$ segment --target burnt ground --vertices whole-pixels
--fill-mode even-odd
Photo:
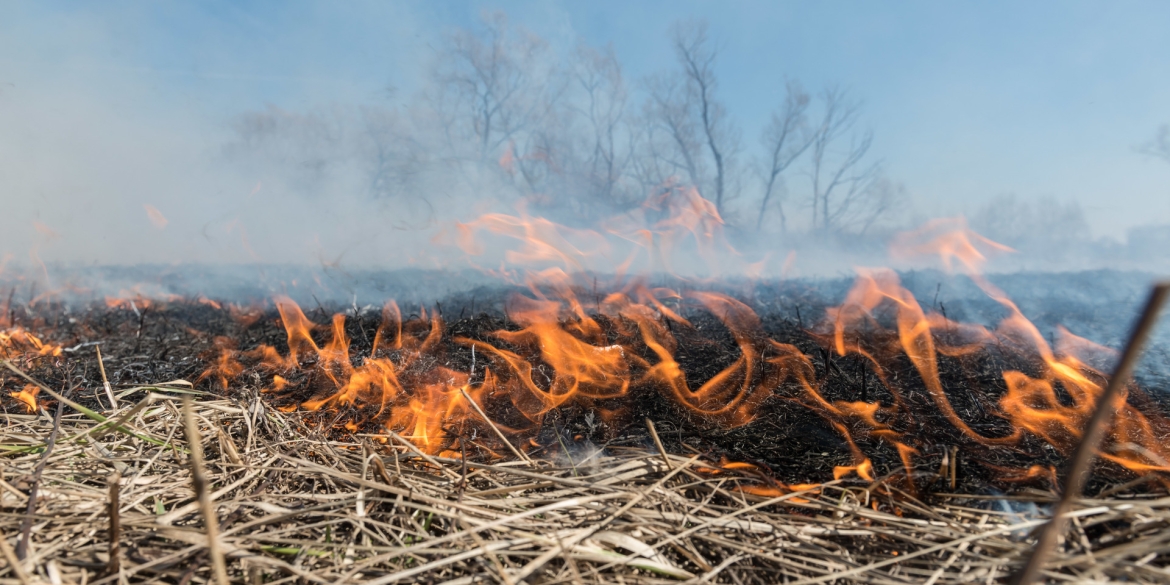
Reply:
[[[109,381],[116,387],[198,379],[225,345],[245,351],[266,343],[287,354],[286,333],[273,308],[246,310],[196,300],[127,304],[111,308],[104,303],[40,302],[32,305],[13,302],[8,313],[13,325],[24,327],[64,346],[62,356],[25,359],[19,365],[51,387],[68,389],[73,399],[100,410],[105,400],[94,347],[101,346]],[[667,451],[754,463],[786,483],[819,482],[831,477],[833,467],[852,462],[844,439],[822,416],[792,400],[797,392],[790,381],[764,402],[754,421],[738,428],[718,428],[650,389],[635,389],[628,398],[613,404],[571,405],[552,412],[533,439],[548,454],[585,452],[591,445],[637,445],[653,448],[643,420],[653,419]],[[963,437],[935,408],[910,362],[903,358],[888,373],[902,385],[907,415],[887,422],[917,449],[915,486],[922,491],[952,491],[934,475],[946,450],[959,448],[958,490],[970,493],[1052,487],[1045,478],[1013,482],[1011,471],[1037,464],[1060,466],[1064,455],[1032,437],[1013,447],[985,447]],[[861,358],[833,356],[810,330],[823,318],[825,308],[842,299],[848,280],[725,288],[759,312],[766,337],[798,347],[812,362],[826,399],[877,401],[889,406],[896,400]],[[1109,281],[1107,273],[1062,276],[1058,287],[1026,282],[1038,289],[1019,304],[1046,334],[1057,323],[1066,323],[1077,333],[1115,347],[1121,344],[1141,294],[1132,292],[1121,299],[1092,294],[1091,289]],[[960,359],[940,357],[940,374],[953,406],[970,426],[985,436],[1004,436],[1011,431],[992,408],[1004,391],[1002,371],[1013,368],[1035,376],[1038,364],[1005,352],[990,351]],[[472,359],[469,349],[452,341],[459,336],[502,345],[492,332],[518,329],[502,312],[509,291],[482,286],[431,306],[444,316],[445,330],[440,366],[468,372]],[[728,330],[707,312],[682,308],[693,327],[672,326],[680,347],[675,356],[694,389],[737,359],[740,352]],[[924,306],[938,306],[953,319],[994,323],[995,305],[935,284],[928,276],[909,274],[903,279]],[[355,362],[368,355],[381,319],[378,309],[312,302],[301,305],[310,320],[325,326],[334,312],[347,312],[346,330]],[[1165,343],[1155,345],[1138,377],[1144,392],[1133,398],[1148,413],[1166,412],[1169,392]],[[858,440],[880,475],[900,473],[903,466],[894,447],[878,439]],[[212,379],[200,381],[199,389],[224,394],[262,387],[271,379],[252,366],[224,390]],[[291,376],[294,391],[271,399],[285,406],[324,392],[320,378]],[[0,373],[0,406],[6,412],[25,412],[24,406],[8,396],[24,384],[5,370]],[[1095,489],[1132,479],[1130,472],[1105,462],[1094,476]],[[407,328],[408,334],[424,337],[430,326],[420,322]],[[489,406],[489,414],[506,423],[509,412]],[[593,408],[618,411],[603,421],[592,413]],[[313,333],[319,344],[329,339],[328,326]],[[337,413],[322,413],[322,425],[337,421]],[[418,316],[418,311],[403,307],[404,319]],[[600,320],[608,330],[615,324]]]

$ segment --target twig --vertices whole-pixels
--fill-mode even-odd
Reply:
[[[1157,323],[1157,318],[1170,290],[1170,281],[1154,285],[1140,318],[1127,343],[1108,385],[1100,396],[1080,442],[1072,458],[1061,499],[1055,508],[1051,519],[1041,532],[1032,554],[1025,565],[1011,580],[1012,585],[1029,585],[1038,579],[1046,561],[1066,527],[1068,519],[1067,515],[1081,495],[1099,444],[1106,432],[1111,427],[1117,404],[1117,400],[1126,386],[1140,356],[1147,339]]]
[[[491,428],[496,433],[498,437],[518,459],[525,461],[529,467],[534,466],[534,462],[525,454],[514,446],[504,435],[500,430],[481,408],[470,396],[464,388],[459,389],[463,396],[480,416]]]
[[[391,430],[387,429],[387,433],[394,439],[427,462],[449,476],[451,478],[456,481],[460,480],[459,475],[442,465],[432,457],[421,451],[412,443]]]
[[[118,406],[117,400],[112,390],[111,384],[109,383],[104,366],[102,355],[100,350],[100,346],[95,345],[100,374],[103,382],[104,389],[111,404],[111,410],[117,410]]]
[[[34,472],[29,493],[25,516],[21,524],[20,537],[16,550],[16,555],[21,561],[27,557],[32,525],[36,513],[38,488],[47,462],[52,453],[59,433],[61,417],[64,405],[62,401],[58,401],[56,412],[53,421],[53,428],[48,439],[46,449]]]
[[[193,488],[198,498],[205,524],[207,536],[207,548],[212,560],[214,575],[218,585],[229,585],[224,557],[219,543],[217,519],[214,506],[209,494],[203,463],[202,438],[195,419],[191,397],[183,396],[183,412],[187,438],[189,446]]]
[[[646,418],[645,421],[650,434],[665,464],[668,471],[672,470],[673,468],[668,455],[656,431],[655,425],[650,418]]]
[[[108,549],[109,558],[104,573],[106,575],[113,575],[118,573],[120,569],[120,540],[121,536],[120,517],[120,491],[121,473],[115,472],[109,480],[109,496],[108,509],[109,523],[108,536],[109,540]]]
[[[724,560],[724,561],[704,574],[696,577],[685,582],[685,585],[699,584],[706,583],[716,576],[725,569],[731,565],[741,560],[748,555],[742,554],[738,554]]]
[[[573,547],[586,538],[596,533],[627,512],[640,502],[647,496],[665,485],[669,480],[699,459],[699,454],[689,459],[681,466],[667,473],[657,482],[645,490],[641,491],[623,506],[603,520],[581,529],[567,539],[567,542],[560,543],[521,568],[517,574],[513,576],[516,581],[522,581],[530,576],[534,572],[558,555],[566,552],[566,547]]]
[[[957,479],[958,459],[959,447],[954,445],[951,449],[951,455],[949,469],[949,484],[952,491],[956,490],[957,484]]]
[[[174,399],[175,397],[150,392],[144,399],[116,419],[106,419],[105,421],[90,427],[86,430],[64,439],[63,443],[69,443],[88,436],[100,430],[107,428],[120,429],[132,417],[145,408],[154,404],[160,400]]]

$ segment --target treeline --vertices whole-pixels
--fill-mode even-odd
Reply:
[[[390,95],[377,104],[325,106],[302,112],[271,107],[239,116],[226,154],[239,162],[272,170],[290,187],[312,194],[339,188],[364,190],[373,199],[398,201],[406,208],[435,211],[442,193],[479,189],[485,198],[522,201],[529,211],[581,226],[635,208],[678,185],[693,186],[716,207],[730,228],[740,232],[866,234],[895,213],[904,190],[885,176],[881,163],[872,155],[873,135],[862,127],[860,101],[835,86],[812,92],[790,79],[765,127],[744,130],[728,110],[720,89],[718,44],[704,22],[676,22],[668,36],[675,55],[674,67],[642,79],[628,79],[612,47],[579,46],[567,54],[558,54],[545,38],[511,25],[503,14],[486,15],[477,29],[453,31],[436,50],[425,87],[409,97]]]

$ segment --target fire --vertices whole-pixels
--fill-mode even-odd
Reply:
[[[566,228],[541,218],[492,214],[460,226],[459,245],[470,254],[482,253],[474,233],[485,230],[521,241],[505,258],[515,264],[560,264],[526,274],[528,293],[515,295],[506,306],[507,321],[515,325],[475,339],[448,335],[441,313],[420,308],[419,316],[405,320],[397,303],[387,302],[369,354],[354,357],[344,315],[335,315],[329,324],[316,324],[288,297],[275,300],[289,343],[285,355],[268,346],[241,352],[225,341],[204,376],[226,387],[249,360],[270,372],[272,384],[264,391],[294,401],[286,407],[333,413],[325,419],[338,429],[395,432],[431,454],[503,453],[493,441],[497,429],[521,449],[533,449],[547,413],[566,408],[602,413],[604,419],[620,424],[627,403],[652,392],[661,395],[697,424],[726,429],[751,424],[769,403],[784,402],[814,412],[842,437],[853,463],[834,467],[833,477],[873,481],[879,474],[871,455],[883,445],[895,448],[909,489],[914,490],[915,458],[933,448],[908,431],[921,421],[944,420],[958,433],[954,439],[985,448],[1021,449],[1025,436],[1045,442],[1062,454],[1072,451],[1106,379],[1104,374],[1088,364],[1101,362],[1107,350],[1063,330],[1054,349],[1011,300],[979,273],[988,255],[1010,250],[970,231],[961,220],[940,220],[894,239],[893,255],[905,259],[928,255],[939,258],[948,269],[958,266],[1003,307],[1008,316],[994,329],[958,322],[923,308],[891,269],[861,269],[846,298],[809,331],[830,355],[859,360],[890,399],[830,399],[812,357],[795,346],[769,338],[757,314],[748,305],[723,293],[652,288],[637,277],[583,302],[588,283],[572,275],[615,250],[601,233]],[[611,231],[647,250],[676,248],[687,234],[701,249],[717,241],[721,219],[695,194],[673,190],[674,203],[659,199],[642,210],[669,209],[670,214],[625,232],[610,224]],[[1169,422],[1126,403],[1120,405],[1113,433],[1101,456],[1136,472],[1170,471],[1170,455],[1157,439],[1170,431]],[[1004,368],[1002,394],[978,418],[953,404],[961,390],[944,385],[940,360],[1001,359],[1030,368]],[[694,316],[704,313],[715,319],[734,341],[737,357],[707,380],[690,380],[678,361],[679,331],[692,331]],[[1054,478],[1052,467],[1000,470],[1005,482]],[[749,488],[762,494],[809,487],[767,482]],[[726,462],[711,473],[749,469]]]
[[[0,359],[14,359],[20,357],[28,358],[49,356],[54,357],[60,356],[62,352],[61,346],[53,343],[46,342],[23,327],[13,324],[11,300],[6,300],[0,307]]]
[[[61,355],[62,349],[59,345],[42,341],[40,338],[20,326],[0,330],[0,358],[11,359],[18,357],[39,357],[50,356],[55,357]]]
[[[200,380],[226,391],[247,370],[265,374],[267,392],[282,409],[315,412],[318,423],[339,432],[396,433],[425,453],[455,456],[543,449],[541,431],[553,411],[596,413],[610,426],[621,427],[634,420],[631,406],[656,395],[693,425],[725,429],[747,426],[774,407],[804,408],[839,436],[849,463],[832,468],[833,479],[899,477],[913,493],[917,459],[938,451],[914,430],[928,423],[947,427],[949,445],[1025,452],[1040,441],[1063,455],[1072,452],[1108,378],[1099,365],[1112,359],[1111,351],[1062,329],[1051,343],[1008,296],[981,274],[989,256],[1013,251],[971,231],[961,218],[936,220],[891,240],[891,255],[902,262],[927,257],[970,277],[1006,315],[995,327],[959,322],[922,306],[891,269],[861,268],[843,300],[808,330],[813,351],[771,337],[750,305],[722,292],[695,290],[702,281],[680,277],[688,290],[652,286],[649,279],[629,276],[645,269],[677,274],[680,256],[741,271],[759,271],[764,261],[748,262],[726,243],[719,212],[693,189],[670,185],[632,212],[607,220],[599,230],[572,228],[521,211],[515,215],[495,213],[455,226],[454,243],[470,256],[486,254],[485,233],[520,243],[504,252],[502,273],[528,289],[511,297],[505,307],[506,328],[452,335],[440,310],[421,307],[410,317],[393,301],[386,303],[371,343],[352,339],[357,327],[342,313],[316,323],[288,296],[273,299],[288,344],[285,352],[268,345],[242,350],[233,339],[215,338]],[[1115,423],[1100,456],[1137,473],[1170,471],[1170,451],[1159,438],[1170,435],[1170,421],[1143,407],[1141,391],[1133,384],[1119,401]],[[700,377],[684,370],[686,343],[700,327],[718,327],[727,344],[726,360]],[[0,358],[60,356],[62,349],[9,322],[7,309],[0,317]],[[737,474],[754,480],[744,491],[764,495],[816,488],[813,484],[785,485],[755,465],[725,461],[701,467],[703,474]],[[997,363],[1002,386],[976,396],[966,388],[950,386],[943,373],[975,364]],[[263,307],[241,307],[200,297],[190,302],[230,314],[244,329],[266,318]],[[134,289],[106,299],[108,308],[144,311],[176,297],[152,297]],[[1003,481],[1055,481],[1053,466],[993,469]],[[862,371],[862,386],[853,395],[827,382],[839,362]],[[38,409],[36,386],[9,393],[31,411]],[[618,274],[600,289],[590,272],[600,265]],[[510,442],[511,449],[500,449],[499,436]],[[794,252],[784,262],[785,273],[792,267]]]
[[[662,301],[681,298],[676,293],[637,286],[628,291],[612,294],[601,303],[601,315],[623,326],[607,333],[618,336],[613,341],[569,289],[560,289],[561,299],[517,297],[509,307],[508,318],[522,327],[518,331],[498,330],[491,335],[504,345],[464,338],[444,339],[444,322],[437,312],[403,323],[398,305],[388,303],[370,354],[354,364],[343,315],[334,315],[325,344],[315,341],[311,332],[325,328],[309,320],[292,299],[278,298],[277,305],[288,339],[288,353],[282,356],[269,346],[243,353],[225,346],[202,378],[224,382],[244,370],[237,360],[252,359],[275,372],[272,392],[287,392],[289,371],[307,371],[318,392],[298,405],[308,411],[343,410],[362,418],[360,426],[368,428],[371,422],[400,433],[430,454],[465,446],[463,436],[485,434],[487,423],[515,435],[537,432],[546,412],[570,404],[592,406],[627,396],[634,388],[659,391],[712,422],[732,426],[750,423],[763,399],[784,379],[775,363],[761,363],[760,323],[746,306],[720,294],[696,293],[692,296],[716,315],[737,337],[746,354],[719,375],[693,390],[671,354],[677,342],[659,320],[688,324]],[[437,364],[450,362],[446,354],[457,348],[469,348],[483,363],[462,372]],[[481,420],[468,401],[470,397],[486,412],[501,412],[513,425]],[[550,370],[537,377],[533,362],[548,366]],[[642,358],[647,352],[657,359]]]
[[[539,217],[531,217],[522,206],[517,215],[491,213],[469,222],[456,224],[454,238],[444,231],[436,237],[436,243],[453,243],[470,257],[485,255],[487,248],[477,235],[483,232],[517,241],[519,245],[504,252],[504,262],[515,266],[534,267],[556,267],[570,273],[590,271],[611,272],[622,275],[638,272],[660,272],[682,274],[693,271],[698,266],[681,264],[680,259],[698,259],[708,273],[741,275],[759,271],[759,263],[748,262],[728,243],[723,231],[724,221],[712,203],[704,198],[692,187],[671,184],[663,187],[636,209],[604,220],[598,230],[573,228]]]
[[[1060,340],[1053,349],[1036,327],[1003,292],[984,278],[979,271],[985,258],[978,250],[980,246],[999,251],[1011,250],[970,231],[962,220],[936,220],[919,230],[895,239],[894,252],[904,257],[936,254],[948,270],[956,258],[976,283],[1009,314],[993,332],[977,325],[950,322],[942,315],[925,313],[892,272],[863,270],[842,307],[830,310],[829,319],[834,325],[834,345],[838,354],[859,353],[889,370],[893,358],[888,347],[866,352],[859,341],[847,342],[851,332],[853,340],[874,339],[873,328],[868,329],[869,335],[861,335],[880,305],[894,306],[901,352],[913,363],[940,411],[967,437],[982,445],[1016,445],[1026,433],[1043,440],[1065,455],[1074,449],[1106,384],[1106,375],[1087,363],[1111,351],[1060,328]],[[994,348],[1006,348],[1012,356],[1035,364],[1038,371],[1032,375],[1012,369],[1003,372],[1006,391],[999,400],[999,415],[1011,423],[1011,432],[994,438],[978,433],[957,415],[938,379],[938,353],[958,358]],[[1170,471],[1170,454],[1157,438],[1170,434],[1170,422],[1159,416],[1144,414],[1121,398],[1107,445],[1099,456],[1137,472]],[[1131,383],[1130,392],[1139,392]]]
[[[30,413],[37,411],[37,397],[40,391],[39,387],[30,384],[25,386],[20,392],[11,392],[9,395],[23,403]]]
[[[58,357],[62,355],[62,347],[55,343],[44,341],[23,327],[12,324],[10,300],[0,306],[0,359],[30,361],[36,358],[47,357]],[[25,385],[22,390],[9,392],[10,396],[22,403],[31,412],[35,412],[37,408],[37,397],[39,393],[39,387],[32,385]]]

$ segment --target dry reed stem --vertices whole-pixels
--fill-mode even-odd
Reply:
[[[97,360],[101,377],[103,382],[103,386],[111,405],[111,410],[118,410],[118,402],[113,392],[112,387],[108,380],[99,346],[95,345]]]
[[[109,559],[104,571],[105,575],[114,575],[119,572],[120,564],[120,540],[121,536],[120,519],[120,485],[122,478],[120,473],[116,471],[109,479],[109,501],[107,506],[108,522],[108,535],[109,543],[107,552]]]
[[[201,454],[205,488],[196,493],[194,460],[167,440],[155,443],[122,433],[87,433],[99,423],[66,407],[59,424],[63,438],[46,458],[24,577],[10,560],[0,567],[0,583],[47,581],[52,560],[64,583],[177,582],[194,568],[194,581],[216,580],[211,567],[197,565],[209,543],[204,529],[212,515],[199,502],[214,501],[222,523],[218,535],[227,578],[234,582],[269,582],[350,583],[369,582],[658,583],[686,581],[735,584],[856,582],[876,584],[1002,582],[1029,552],[1028,532],[1045,518],[1026,506],[1051,504],[1051,493],[1023,492],[1007,496],[953,495],[917,501],[880,482],[833,481],[810,490],[773,497],[752,496],[740,488],[763,487],[756,476],[731,470],[711,474],[718,462],[651,449],[610,447],[574,469],[543,460],[538,467],[435,457],[400,445],[394,435],[382,435],[391,443],[370,445],[367,437],[322,433],[312,414],[280,412],[260,400],[254,390],[238,389],[230,399],[205,396],[187,407],[192,421],[214,421],[217,447]],[[1051,580],[1164,583],[1170,576],[1170,496],[1121,493],[1078,500],[1073,511],[1084,533],[1056,550],[1045,570]],[[144,408],[122,422],[146,435],[163,438],[182,433],[186,418],[171,396],[158,395],[161,408]],[[111,560],[109,535],[92,527],[110,512],[110,477],[121,465],[119,507],[122,550],[119,574],[101,576]],[[2,445],[43,444],[53,430],[45,416],[11,414]],[[5,451],[1,481],[10,486],[33,473],[44,452]],[[17,533],[27,501],[15,487],[0,489],[0,533]],[[466,481],[461,491],[454,489],[466,463]]]
[[[188,446],[193,488],[203,516],[208,552],[212,559],[215,579],[219,585],[229,585],[225,562],[219,541],[218,522],[215,507],[209,493],[207,479],[204,472],[203,460],[202,439],[193,409],[191,397],[184,395],[183,400],[183,413]]]
[[[669,456],[664,447],[656,430],[656,428],[652,420],[647,417],[645,420],[648,430],[657,449],[661,455],[665,463],[668,470],[672,470],[673,466],[671,465]]]
[[[473,408],[481,418],[484,421],[488,424],[498,437],[517,458],[527,463],[530,467],[533,466],[532,460],[524,453],[516,448],[511,442],[470,396],[463,387],[460,391],[465,399],[470,403]]]
[[[1063,486],[1062,497],[1055,507],[1051,520],[1041,531],[1034,551],[1023,568],[1011,578],[1012,585],[1029,585],[1039,579],[1047,558],[1065,531],[1069,519],[1067,515],[1072,508],[1076,499],[1080,498],[1099,445],[1111,428],[1117,405],[1117,401],[1128,384],[1131,374],[1142,354],[1146,341],[1156,326],[1161,309],[1170,293],[1170,282],[1161,282],[1153,287],[1138,321],[1127,342],[1108,384],[1097,398],[1097,403],[1069,463]]]

